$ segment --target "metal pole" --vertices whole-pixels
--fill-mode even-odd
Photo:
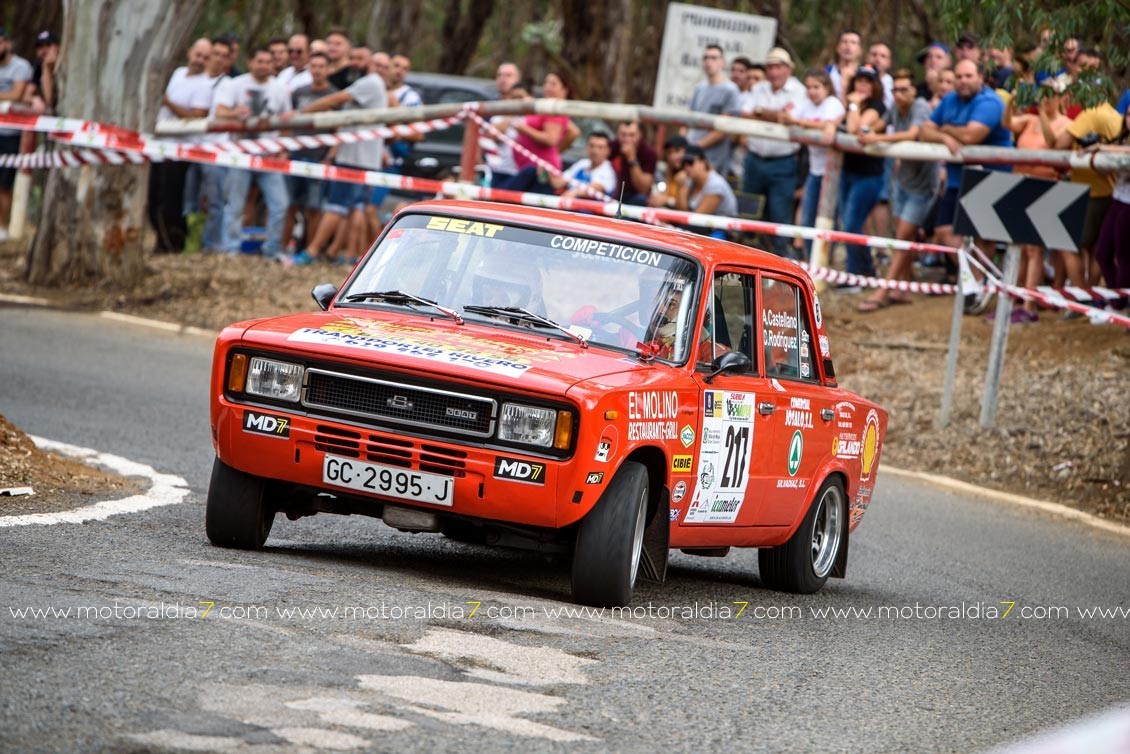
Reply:
[[[998,406],[1000,384],[1003,368],[1011,313],[1013,304],[1010,296],[1003,291],[999,292],[989,355],[980,421],[982,428],[993,427]],[[1016,284],[1021,250],[1019,244],[1010,244],[1007,248],[1002,281],[1005,286],[1012,286]]]
[[[477,121],[467,117],[464,121],[464,130],[460,169],[460,181],[474,183],[476,167],[479,162],[479,127]]]
[[[951,323],[951,332],[947,357],[946,370],[941,409],[938,425],[942,429],[948,425],[952,411],[952,399],[954,390],[964,311],[964,287],[960,276],[954,298],[954,305]],[[959,270],[965,270],[967,263],[965,256],[966,252],[963,246],[958,252],[958,262]]]
[[[31,169],[23,168],[18,171],[14,182],[8,227],[9,238],[14,241],[22,239],[25,231],[32,178]],[[36,139],[36,133],[25,131],[21,135],[20,154],[26,154],[34,151]]]
[[[835,214],[839,198],[839,189],[841,180],[842,154],[836,150],[829,150],[825,172],[822,179],[815,228],[819,230],[835,230]],[[830,250],[830,242],[818,237],[811,243],[809,263],[812,269],[829,268]],[[818,292],[824,292],[829,284],[821,278],[813,281]]]

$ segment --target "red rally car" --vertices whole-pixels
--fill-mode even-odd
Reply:
[[[760,578],[768,588],[808,594],[846,572],[849,538],[871,501],[887,419],[884,409],[837,386],[820,304],[808,275],[796,265],[764,252],[680,231],[572,213],[482,203],[437,201],[413,204],[394,219],[339,291],[329,284],[313,290],[322,311],[239,323],[225,328],[216,342],[210,394],[215,461],[207,502],[206,534],[217,546],[263,547],[277,512],[293,520],[320,512],[371,515],[402,531],[443,533],[456,539],[572,554],[572,596],[582,604],[627,605],[638,575],[663,581],[669,549],[718,556],[731,547],[758,547]]]

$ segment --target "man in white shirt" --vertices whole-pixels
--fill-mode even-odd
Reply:
[[[279,80],[285,84],[291,93],[302,87],[311,85],[312,81],[311,75],[307,68],[310,54],[308,37],[304,34],[293,34],[287,42],[287,53],[290,65],[282,70],[278,75]]]
[[[370,190],[365,184],[335,181],[329,185],[322,216],[314,238],[308,241],[306,249],[295,256],[293,263],[303,265],[322,258],[323,252],[335,236],[339,223],[348,218],[359,230],[365,226],[364,209]],[[302,112],[306,113],[332,110],[340,107],[364,109],[384,108],[388,106],[388,93],[383,78],[375,73],[368,73],[345,89],[321,98],[303,108]],[[383,168],[384,144],[382,138],[338,146],[333,165],[367,171],[379,171]],[[369,242],[362,231],[351,234],[346,259],[358,258]]]
[[[551,183],[555,189],[566,189],[560,196],[567,197],[594,198],[592,194],[582,189],[570,187],[570,181],[578,181],[589,184],[592,189],[607,194],[619,193],[617,174],[609,161],[611,150],[610,138],[606,133],[598,131],[591,134],[588,140],[586,150],[587,158],[579,160],[567,169],[561,177],[551,177]]]
[[[225,187],[225,202],[223,226],[223,251],[232,255],[240,252],[243,212],[248,190],[253,180],[258,185],[267,207],[266,237],[262,249],[263,257],[279,260],[282,251],[281,238],[286,209],[289,202],[284,176],[278,173],[254,172],[244,169],[232,168],[227,171]],[[245,121],[250,118],[268,117],[288,112],[292,109],[290,94],[286,87],[272,75],[272,57],[267,47],[255,47],[249,61],[249,73],[229,79],[220,84],[215,96],[210,118]],[[261,133],[262,137],[276,136],[277,132]]]
[[[147,215],[157,237],[154,253],[179,253],[183,250],[188,231],[185,219],[185,186],[190,163],[170,160],[152,163],[148,186]],[[211,80],[205,70],[211,53],[211,42],[206,39],[199,39],[190,48],[187,55],[187,65],[179,67],[174,71],[165,91],[157,117],[158,121],[186,118],[199,118],[207,115],[212,99]]]
[[[845,85],[849,83],[859,66],[862,55],[862,40],[861,35],[856,29],[844,29],[840,34],[836,48],[836,62],[825,68],[832,82],[836,96],[843,100],[845,96]]]
[[[791,142],[752,137],[746,139],[747,152],[743,168],[742,191],[749,194],[763,194],[766,198],[766,218],[769,222],[788,224],[793,219],[793,196],[797,186],[798,176],[797,154],[801,145]],[[792,75],[794,66],[790,53],[778,47],[770,50],[766,58],[766,80],[755,85],[750,100],[741,114],[745,117],[780,124],[782,113],[791,108],[798,109],[808,101],[805,86]],[[784,256],[789,245],[786,238],[774,236],[771,241],[773,253]]]

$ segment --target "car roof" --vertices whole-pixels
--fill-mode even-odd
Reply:
[[[808,279],[807,273],[795,263],[765,251],[679,229],[568,211],[523,206],[494,202],[454,200],[433,200],[414,203],[405,208],[404,212],[447,214],[471,219],[530,225],[554,231],[585,236],[596,236],[627,245],[646,245],[689,253],[707,265],[738,263]]]
[[[425,72],[410,72],[405,79],[406,83],[416,86],[441,87],[456,88],[490,95],[492,97],[497,97],[497,88],[493,79],[481,78],[457,75]]]

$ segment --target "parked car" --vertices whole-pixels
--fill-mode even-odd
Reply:
[[[808,594],[846,573],[849,538],[872,499],[888,414],[879,406],[838,386],[821,309],[811,279],[799,266],[770,254],[681,231],[586,215],[490,203],[432,201],[413,204],[396,216],[339,291],[327,284],[313,291],[323,311],[243,322],[223,329],[216,344],[211,383],[211,426],[216,456],[207,502],[206,534],[217,546],[262,548],[278,512],[293,520],[323,512],[374,516],[400,531],[443,533],[453,538],[571,555],[575,600],[592,605],[626,605],[639,575],[663,581],[669,549],[718,557],[733,547],[758,547],[760,581],[769,588]]]
[[[461,123],[450,128],[427,135],[423,141],[414,143],[403,169],[406,175],[431,178],[449,176],[458,168],[461,158],[464,127]],[[493,80],[453,75],[429,73],[410,73],[406,78],[406,82],[420,93],[424,104],[456,103],[494,100],[498,98],[498,90]]]

